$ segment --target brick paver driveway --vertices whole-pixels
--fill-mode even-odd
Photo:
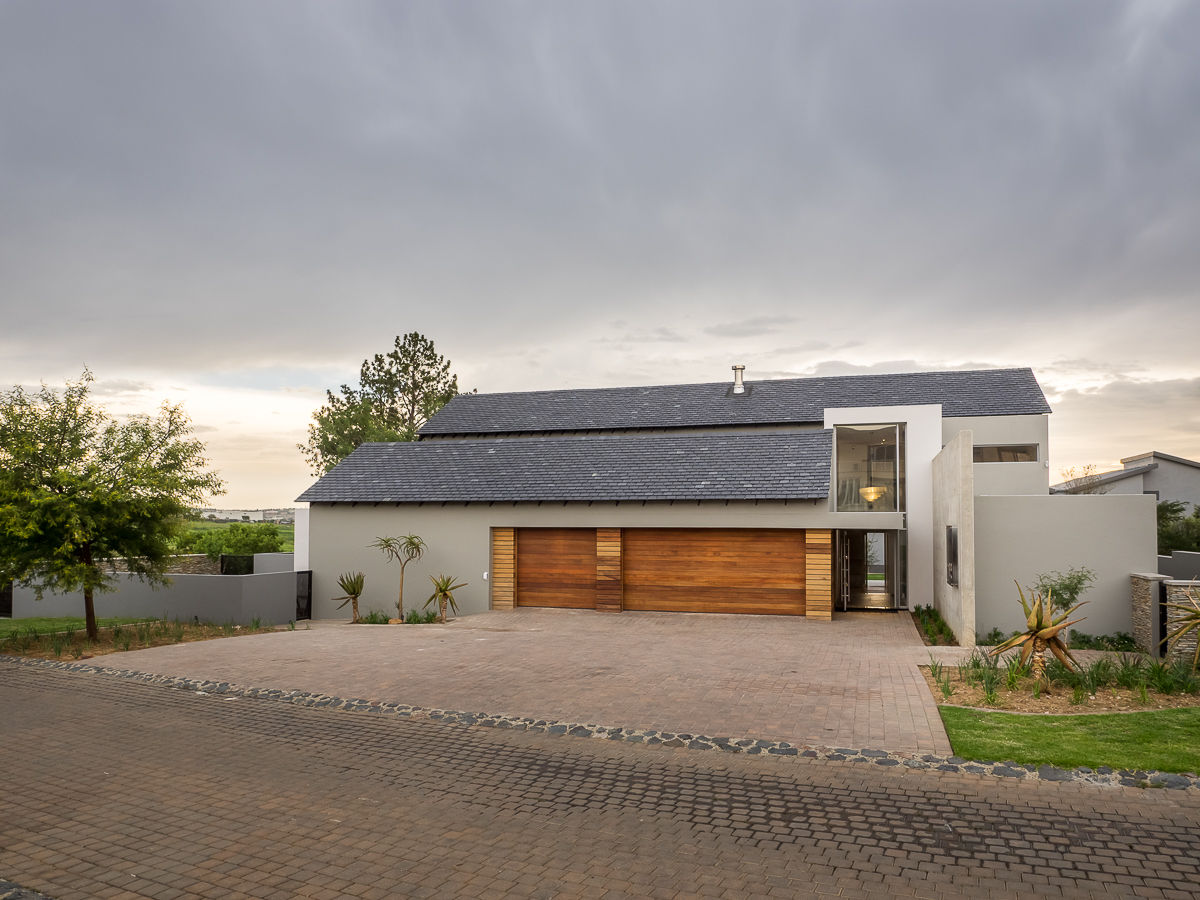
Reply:
[[[1193,897],[1200,881],[1200,811],[1193,791],[1156,791],[1007,780],[825,761],[707,753],[489,729],[191,692],[104,675],[0,663],[0,758],[4,759],[5,787],[0,794],[0,877],[64,900],[110,898],[573,897],[781,897],[814,896],[1014,897],[1023,895]]]
[[[930,658],[907,614],[855,613],[840,615],[831,623],[784,617],[519,609],[464,617],[446,626],[354,626],[324,622],[293,632],[136,651],[100,662],[155,673],[230,681],[238,684],[398,702],[428,707],[731,737],[751,737],[822,746],[947,753],[951,751],[934,702],[916,667]]]

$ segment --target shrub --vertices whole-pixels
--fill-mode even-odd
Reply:
[[[388,624],[390,618],[388,614],[377,610],[373,610],[363,616],[358,621],[363,624]]]
[[[1079,605],[1079,597],[1095,583],[1096,572],[1085,566],[1071,568],[1065,573],[1053,571],[1038,574],[1034,583],[1027,589],[1032,593],[1038,594],[1051,601],[1056,611],[1064,611]]]
[[[1129,633],[1121,632],[1110,635],[1091,635],[1085,632],[1071,631],[1069,638],[1069,644],[1072,649],[1083,650],[1097,650],[1123,652],[1133,652],[1138,650],[1135,640]]]

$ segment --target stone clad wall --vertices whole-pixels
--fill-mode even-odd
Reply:
[[[1157,607],[1159,591],[1159,582],[1166,580],[1164,576],[1153,574],[1132,574],[1131,579],[1131,599],[1132,635],[1139,649],[1151,655],[1157,655],[1155,648],[1161,637],[1158,633]]]
[[[1200,588],[1190,582],[1180,581],[1167,581],[1167,603],[1172,604],[1180,604],[1190,608],[1193,600],[1200,603]],[[1193,659],[1196,651],[1198,634],[1194,629],[1178,641],[1169,641],[1168,646],[1168,658],[1173,660],[1182,657],[1189,660]],[[1167,635],[1171,634],[1185,615],[1181,611],[1168,607],[1167,614]]]

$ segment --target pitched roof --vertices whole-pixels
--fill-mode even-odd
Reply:
[[[302,502],[404,502],[820,499],[828,495],[832,438],[831,431],[633,436],[611,435],[585,437],[499,438],[364,444],[298,498]]]
[[[422,436],[725,426],[822,422],[826,408],[923,404],[942,404],[944,416],[981,416],[1049,413],[1050,409],[1031,369],[1020,368],[750,381],[745,395],[730,395],[730,382],[717,383],[463,395],[456,397],[421,429]]]
[[[1096,492],[1096,489],[1129,478],[1142,475],[1158,467],[1158,463],[1150,463],[1145,465],[1117,470],[1069,480],[1050,486],[1049,491],[1056,494],[1085,493]]]

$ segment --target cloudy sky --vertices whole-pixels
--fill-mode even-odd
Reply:
[[[1154,450],[1200,458],[1200,4],[1165,2],[646,2],[76,2],[0,0],[0,385],[58,383],[91,367],[97,397],[117,413],[154,408],[164,399],[184,403],[230,488],[221,506],[285,506],[312,481],[296,446],[325,388],[354,379],[360,362],[412,329],[431,337],[467,387],[484,391],[723,380],[742,361],[750,379],[865,371],[1032,365],[1052,403],[1052,470]]]

